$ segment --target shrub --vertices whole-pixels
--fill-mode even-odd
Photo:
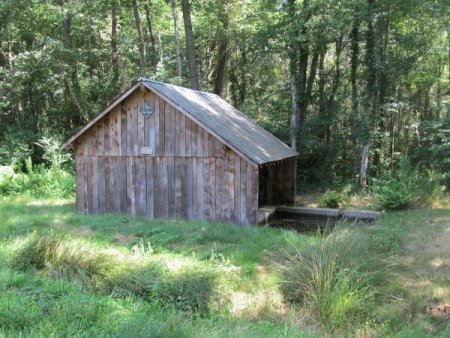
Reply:
[[[420,173],[418,167],[411,167],[409,156],[401,156],[399,163],[399,167],[395,174],[387,173],[383,173],[380,178],[376,178],[372,179],[371,191],[380,209],[397,210],[405,209],[414,205],[427,205],[431,196],[435,196],[439,191],[439,187],[435,181],[429,179],[425,173]]]
[[[69,198],[74,196],[75,192],[75,179],[73,174],[59,167],[53,166],[47,169],[44,164],[33,166],[29,157],[26,164],[27,169],[27,173],[6,174],[0,181],[0,194],[5,195],[17,195],[21,194],[39,198]]]
[[[338,229],[307,249],[301,250],[294,248],[293,252],[284,251],[274,254],[273,260],[278,270],[282,273],[283,279],[281,287],[286,300],[305,307],[327,331],[333,332],[339,329],[347,330],[367,321],[373,314],[373,310],[383,294],[390,295],[386,290],[391,280],[388,265],[373,252],[371,245],[373,238],[361,230],[348,228]]]
[[[346,203],[346,197],[342,194],[338,192],[333,191],[329,191],[327,190],[321,198],[319,202],[319,206],[321,207],[332,208],[338,208],[342,205]]]

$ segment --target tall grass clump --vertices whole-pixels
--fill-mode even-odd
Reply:
[[[181,273],[170,271],[166,264],[159,259],[152,257],[150,253],[143,253],[137,254],[132,250],[120,250],[112,248],[104,248],[97,244],[52,231],[53,232],[33,233],[17,245],[17,249],[11,256],[9,267],[22,272],[37,272],[41,275],[75,284],[87,292],[121,299],[132,298],[141,300],[151,304],[156,304],[163,310],[172,310],[196,314],[203,316],[218,308],[220,303],[224,297],[220,296],[217,285],[219,280],[219,272],[215,270],[203,269],[198,269]]]
[[[69,198],[75,196],[75,180],[73,170],[64,165],[71,161],[70,155],[59,153],[58,146],[59,142],[55,139],[45,137],[36,144],[44,149],[43,159],[46,163],[33,164],[30,156],[26,162],[26,170],[13,173],[7,173],[0,176],[0,195],[22,195],[31,196],[37,198]]]
[[[293,250],[283,250],[273,255],[275,265],[282,275],[281,288],[285,298],[289,301],[302,307],[327,331],[332,332],[339,330],[350,330],[372,320],[377,304],[384,302],[393,293],[389,290],[390,286],[390,265],[372,250],[373,236],[360,229],[349,227],[339,227],[306,249],[293,248]]]

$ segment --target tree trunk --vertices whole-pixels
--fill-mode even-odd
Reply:
[[[229,57],[229,42],[227,36],[223,36],[219,44],[218,56],[218,60],[215,73],[214,93],[222,97],[224,96],[224,90],[226,82],[226,68]]]
[[[76,61],[71,64],[69,78],[70,76],[70,80],[64,77],[65,91],[65,99],[67,104],[69,104],[71,100],[79,112],[79,115],[73,114],[69,118],[69,124],[72,129],[75,126],[81,125],[85,123],[87,118],[83,112],[82,108],[77,97],[81,90],[78,79],[77,63]],[[60,5],[61,5],[61,9],[64,14],[64,20],[62,25],[63,35],[63,44],[64,48],[70,51],[74,50],[73,49],[72,30],[72,24],[70,12],[67,10],[69,6],[69,0],[61,0]],[[68,109],[69,111],[73,111],[72,109]]]
[[[214,93],[222,97],[224,96],[224,90],[226,87],[227,64],[229,59],[230,51],[230,46],[229,48],[230,40],[228,35],[229,21],[229,17],[227,9],[229,4],[229,0],[221,0],[222,10],[219,19],[222,27],[219,39],[218,58],[215,70],[215,74]]]
[[[193,31],[192,27],[190,11],[190,7],[189,0],[182,0],[182,6],[184,23],[186,40],[186,49],[187,57],[189,72],[189,76],[191,88],[195,90],[199,90],[200,89],[198,72],[197,69],[195,48]]]
[[[140,75],[141,77],[145,77],[147,64],[146,45],[145,39],[142,28],[138,7],[137,0],[132,0],[132,5],[135,19],[136,27],[137,29],[140,42]]]
[[[388,15],[383,16],[383,19],[378,21],[380,34],[384,39],[382,44],[380,44],[379,52],[380,64],[380,70],[378,73],[379,80],[378,89],[378,100],[377,104],[378,108],[378,112],[377,116],[378,122],[378,130],[385,131],[386,106],[390,83],[389,74],[388,51],[390,35],[390,19],[391,13],[390,2],[386,2],[388,7],[385,11]],[[383,155],[382,151],[383,145],[383,140],[382,136],[379,136],[374,143],[374,152],[373,165],[376,170],[376,176],[380,175],[382,170],[381,165]]]
[[[368,7],[367,18],[366,52],[366,65],[367,69],[366,88],[364,116],[362,124],[362,137],[363,150],[360,171],[360,183],[362,187],[366,187],[367,183],[368,154],[370,138],[370,116],[373,110],[374,104],[374,94],[376,86],[376,67],[375,44],[375,37],[373,25],[375,0],[367,0]]]
[[[340,58],[341,56],[343,40],[343,36],[338,38],[335,44],[335,53],[336,57],[335,66],[335,75],[334,77],[330,95],[327,102],[326,117],[327,126],[326,127],[326,142],[330,144],[331,138],[331,127],[333,123],[333,118],[336,109],[335,104],[336,106],[335,98],[340,84],[341,76]]]
[[[302,41],[307,34],[307,23],[310,18],[310,0],[304,0],[303,5],[303,12],[304,18],[298,18],[296,4],[296,0],[290,0],[287,2],[289,18],[294,26],[291,33],[291,42],[289,55],[290,61],[291,88],[292,104],[292,116],[291,123],[293,131],[292,141],[291,145],[293,149],[297,150],[297,143],[300,131],[303,124],[307,106],[306,90],[307,84],[307,72],[309,56],[309,41]],[[298,20],[302,20],[299,27],[297,28]]]
[[[172,12],[174,24],[175,36],[175,43],[177,60],[178,80],[178,84],[181,85],[182,83],[182,60],[180,42],[180,37],[178,21],[177,10],[177,0],[172,0],[171,5],[172,3]]]
[[[357,136],[358,130],[357,131],[358,120],[358,98],[357,75],[358,62],[359,50],[359,34],[360,20],[358,14],[358,7],[355,10],[355,16],[353,20],[351,35],[351,72],[350,77],[352,97],[352,123],[351,136],[352,144],[353,166],[353,177],[356,177],[358,166]]]
[[[369,146],[368,144],[364,144],[363,146],[361,162],[360,171],[360,184],[362,187],[366,187],[367,185],[367,170],[368,162]]]
[[[116,86],[120,75],[119,56],[117,46],[117,19],[116,4],[112,4],[111,13],[112,18],[111,29],[111,55],[112,67],[114,75],[114,80]]]
[[[156,43],[152,27],[151,15],[148,4],[146,2],[144,6],[144,7],[146,14],[146,19],[148,28],[148,32],[150,40],[151,56],[150,55],[151,64],[154,70],[156,70],[157,62],[157,58]]]

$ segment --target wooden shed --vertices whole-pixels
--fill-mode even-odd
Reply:
[[[86,214],[107,213],[142,215],[152,218],[177,218],[196,219],[242,225],[256,225],[258,206],[295,202],[295,169],[297,152],[292,149],[216,95],[145,79],[141,79],[66,141],[60,148],[75,150],[76,174],[76,208],[78,213]]]

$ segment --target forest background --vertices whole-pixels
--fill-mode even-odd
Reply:
[[[450,101],[450,0],[326,0],[196,0],[130,0],[0,0],[0,165],[12,165],[18,170],[25,170],[28,157],[33,164],[52,164],[44,148],[65,139],[97,114],[141,76],[218,94],[281,139],[299,151],[297,179],[299,192],[311,189],[331,189],[345,185],[369,185],[383,177],[408,179],[411,173],[445,187],[450,186]]]

